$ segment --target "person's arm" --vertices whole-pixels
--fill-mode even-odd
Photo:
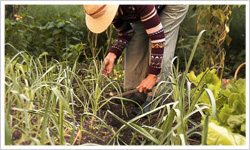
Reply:
[[[109,52],[107,56],[105,57],[104,62],[105,65],[104,70],[104,75],[107,76],[112,70],[114,65],[115,59],[118,59],[122,53],[122,51],[126,48],[134,33],[134,32],[130,24],[126,22],[121,19],[117,19],[113,21],[113,24],[118,32],[118,34],[113,45],[112,46],[109,50]]]
[[[119,18],[119,19],[113,21],[113,24],[118,33],[118,34],[113,45],[112,46],[109,50],[109,52],[111,52],[115,54],[116,54],[117,58],[118,59],[122,53],[122,51],[126,48],[134,33],[134,32],[131,26],[128,22],[126,22]]]
[[[136,5],[136,10],[139,15],[140,15],[141,21],[143,24],[148,35],[151,40],[152,47],[151,48],[151,57],[150,64],[148,70],[149,75],[142,81],[138,87],[139,87],[139,92],[143,92],[146,93],[147,91],[152,89],[155,85],[157,77],[161,70],[161,64],[163,56],[164,49],[165,43],[165,36],[163,28],[159,17],[155,8],[155,5]]]
[[[161,64],[163,56],[164,49],[165,43],[165,36],[162,24],[161,25],[160,19],[154,5],[135,5],[137,13],[140,15],[141,21],[143,24],[148,35],[151,40],[152,47],[151,48],[151,60],[148,71],[149,74],[153,74],[156,75],[160,73],[161,69]]]

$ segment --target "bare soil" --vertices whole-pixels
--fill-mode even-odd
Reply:
[[[97,115],[105,121],[109,126],[111,128],[115,131],[119,130],[122,125],[123,127],[123,123],[122,123],[111,115],[108,112],[105,118],[104,117],[107,111],[108,110],[112,112],[118,116],[125,121],[128,121],[136,117],[132,112],[132,111],[135,106],[132,104],[128,103],[125,105],[127,113],[127,116],[124,111],[122,113],[122,105],[120,104],[113,104],[115,103],[103,106],[100,111]],[[100,123],[98,121],[94,122],[92,128],[91,125],[91,118],[87,118],[84,122],[84,126],[87,131],[98,136],[100,138],[104,140],[105,142],[99,140],[93,136],[89,134],[85,133],[82,133],[82,137],[81,141],[77,141],[75,144],[95,143],[96,144],[106,145],[108,141],[112,138],[113,134],[103,126],[97,129],[94,127],[98,127]],[[130,145],[130,142],[133,136],[133,132],[134,131],[129,128],[125,128],[125,129],[121,131],[120,135],[119,144],[121,145]],[[150,120],[146,117],[138,121],[137,124],[140,125],[144,124],[145,125],[150,125],[154,124],[157,120],[159,115],[157,112],[156,114],[152,115],[150,119]],[[191,145],[200,145],[201,141],[201,136],[197,134],[195,134],[190,137],[190,140],[188,140],[188,144]],[[190,119],[198,124],[200,123],[201,117],[199,113],[192,115]],[[133,145],[141,145],[140,141],[135,139],[134,143],[131,144]],[[82,108],[75,108],[76,110],[76,114],[82,114],[81,109]],[[195,126],[189,123],[187,128],[191,129]],[[202,130],[201,128],[197,128],[194,132],[201,132]],[[78,122],[80,122],[80,116],[76,116]],[[138,140],[139,139],[144,137],[137,136]],[[168,103],[172,100],[169,100],[169,101],[165,103]],[[115,144],[118,144],[116,141]],[[113,142],[109,144],[113,144]]]
[[[78,127],[75,133],[73,145],[80,145],[89,143],[103,145],[107,145],[107,144],[113,136],[113,133],[111,132],[103,125],[97,120],[92,121],[92,117],[86,117],[84,121],[82,127],[83,125],[84,132],[79,133],[79,129],[81,125],[81,118],[84,109],[80,107],[75,107],[76,125]],[[124,111],[122,113],[122,105],[113,103],[113,104],[109,103],[109,104],[102,107],[98,113],[97,116],[104,120],[109,127],[115,131],[119,130],[123,124],[109,113],[106,114],[107,111],[108,110],[112,112],[118,116],[125,121],[128,121],[136,117],[132,112],[134,105],[129,103],[125,105],[127,113],[127,116]],[[133,132],[130,128],[126,128],[121,131],[119,141],[119,145],[131,145],[130,142],[133,136]],[[158,113],[151,116],[150,120],[146,117],[138,121],[137,124],[140,125],[144,124],[146,125],[150,125],[154,124],[157,120]],[[201,141],[201,136],[197,134],[193,134],[188,142],[189,145],[200,145]],[[12,134],[12,140],[21,139],[22,135],[21,131],[16,128]],[[199,113],[192,115],[191,120],[199,124],[201,119],[201,117]],[[140,141],[138,141],[144,137],[137,136],[138,140],[135,139],[132,145],[141,145]],[[71,139],[71,133],[69,133],[64,136],[67,143],[69,143]],[[202,128],[198,128],[193,132],[201,132]],[[31,142],[24,142],[20,145],[29,145]],[[113,141],[109,144],[114,145],[112,144],[118,145],[117,141]],[[73,118],[66,118],[69,122],[73,122]],[[189,129],[195,127],[191,124],[188,124]],[[97,139],[98,136],[102,140]],[[59,141],[55,143],[55,144],[59,144]],[[48,142],[46,145],[50,145]],[[56,129],[54,132],[56,133]]]

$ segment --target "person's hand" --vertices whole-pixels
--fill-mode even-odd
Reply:
[[[147,76],[148,77],[143,80],[142,81],[138,87],[139,88],[139,92],[144,92],[146,95],[147,91],[153,90],[152,89],[154,86],[156,82],[157,76],[153,74],[150,74]]]
[[[104,63],[104,75],[107,76],[108,76],[109,72],[110,74],[113,68],[116,57],[117,56],[113,53],[111,52],[110,51],[106,57],[105,56]]]

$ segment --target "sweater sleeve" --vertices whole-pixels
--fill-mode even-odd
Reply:
[[[136,8],[137,12],[140,16],[141,20],[150,39],[152,44],[151,51],[151,59],[148,71],[149,74],[154,74],[156,75],[160,73],[161,69],[161,64],[163,56],[164,49],[165,43],[165,37],[163,28],[159,17],[155,8],[155,5],[136,5]]]
[[[126,48],[134,33],[134,32],[130,24],[127,22],[121,19],[118,19],[113,21],[113,25],[114,25],[118,33],[118,34],[113,45],[112,46],[109,50],[109,52],[114,52],[112,53],[116,54],[117,58],[118,59],[122,53],[122,51]]]

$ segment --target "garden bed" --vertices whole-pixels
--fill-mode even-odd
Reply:
[[[132,113],[132,111],[135,106],[134,104],[130,103],[126,103],[126,108],[127,114],[126,116],[124,112],[122,112],[122,104],[111,103],[108,105],[104,105],[106,106],[102,107],[98,116],[99,117],[103,119],[105,118],[104,122],[105,121],[110,127],[116,131],[122,126],[124,125],[123,123],[119,122],[116,118],[109,114],[105,117],[105,114],[107,110],[109,110],[118,116],[125,121],[128,121],[137,116]],[[82,141],[76,140],[76,145],[80,145],[90,143],[104,145],[112,138],[113,134],[110,132],[104,127],[100,127],[100,122],[96,121],[95,120],[91,128],[91,117],[87,119],[86,119],[83,126],[87,131],[99,137],[105,141],[105,142],[99,140],[93,136],[89,134],[85,133],[82,133],[82,137],[84,137],[80,140]],[[122,131],[120,137],[120,143],[118,144],[125,145],[131,145],[131,143],[130,142],[133,136],[132,133],[134,132],[131,128],[127,128],[123,130]],[[144,125],[152,125],[158,120],[159,114],[160,113],[156,113],[149,117],[151,118],[146,117],[142,118],[136,123],[141,126]],[[200,145],[201,143],[201,136],[196,134],[193,134],[188,141],[189,146],[190,145]],[[75,109],[77,124],[81,124],[81,115],[79,115],[83,113],[83,108],[79,107],[75,107]],[[199,113],[195,113],[190,119],[197,123],[198,124],[200,124],[201,119],[201,115]],[[136,140],[132,145],[141,145],[140,141]],[[200,128],[195,129],[194,132],[201,132],[202,128],[198,127]],[[138,135],[137,138],[142,140],[146,137],[141,136],[143,135]],[[188,129],[190,129],[194,127],[194,125],[190,124],[188,124]],[[171,100],[169,100],[164,103],[172,102],[173,100],[169,99]],[[69,138],[68,141],[69,143]]]
[[[169,77],[169,81],[164,81],[157,85],[153,104],[159,105],[152,109],[148,113],[137,116],[131,113],[135,105],[131,104],[113,104],[111,98],[108,93],[112,92],[120,95],[123,91],[121,83],[123,72],[119,69],[114,68],[114,72],[113,77],[120,77],[120,79],[114,81],[112,77],[108,78],[103,76],[103,66],[102,61],[96,60],[91,61],[88,65],[82,66],[79,64],[77,59],[69,65],[68,61],[48,60],[48,53],[44,52],[38,57],[33,56],[24,51],[19,51],[10,44],[4,45],[18,52],[12,57],[6,57],[5,72],[5,87],[6,91],[5,96],[5,134],[5,145],[208,145],[244,145],[245,121],[245,89],[246,83],[244,79],[237,80],[239,81],[230,80],[226,87],[221,86],[221,81],[216,74],[214,69],[208,69],[196,76],[194,72],[190,71],[190,65],[200,38],[204,30],[198,36],[190,55],[184,72],[180,70],[178,65],[180,60],[174,58],[173,62],[177,62],[177,66],[172,63],[172,72]],[[222,136],[225,140],[217,140],[225,133],[229,135],[238,135],[243,142],[235,142],[234,137],[226,136]],[[237,125],[227,122],[233,117],[237,117],[241,120]],[[208,136],[215,133],[219,136],[212,139]],[[212,134],[209,128],[210,123],[217,126],[212,126]],[[233,126],[231,132],[225,129]],[[227,131],[220,134],[221,128]]]

